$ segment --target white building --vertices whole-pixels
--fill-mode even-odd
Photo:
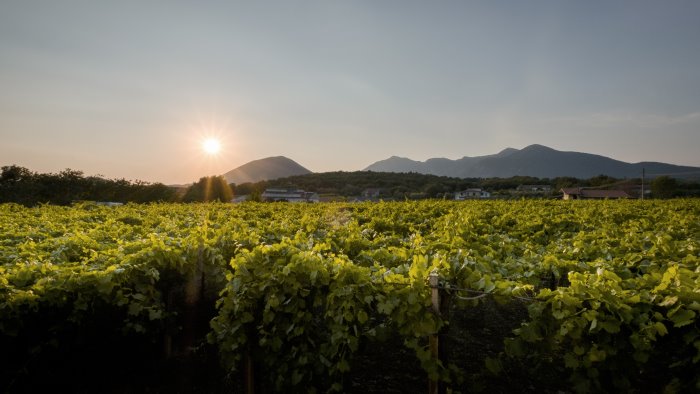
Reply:
[[[466,189],[466,190],[455,193],[455,200],[459,200],[459,201],[463,200],[472,199],[483,199],[490,198],[490,193],[481,189]]]
[[[317,193],[311,192],[306,192],[302,190],[288,189],[267,189],[262,193],[261,197],[263,201],[275,201],[298,202],[319,202],[320,199]]]

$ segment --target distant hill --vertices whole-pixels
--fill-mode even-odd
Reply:
[[[487,178],[496,177],[505,178],[515,176],[528,176],[541,178],[572,177],[586,179],[602,174],[617,178],[640,178],[644,168],[648,177],[667,175],[678,178],[700,178],[700,167],[681,166],[663,163],[653,162],[628,163],[595,154],[560,151],[541,145],[530,145],[520,150],[508,148],[495,155],[472,157],[465,157],[455,160],[440,158],[429,159],[424,162],[394,156],[368,166],[365,170],[377,172],[413,172],[462,178]]]
[[[298,175],[310,174],[310,171],[292,160],[283,156],[276,156],[252,161],[223,174],[228,183],[232,183],[239,184],[249,182],[256,182]]]

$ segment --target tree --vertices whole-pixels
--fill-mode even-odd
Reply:
[[[37,179],[36,174],[23,167],[13,165],[11,166],[3,166],[0,176],[0,203],[11,202],[27,205],[31,205],[35,204],[34,198],[36,198],[38,186],[36,181]]]
[[[1,170],[0,179],[0,184],[5,183],[16,182],[21,181],[25,181],[32,178],[34,174],[26,168],[15,165],[10,166],[3,166]]]
[[[448,191],[448,190],[445,186],[441,184],[436,182],[434,182],[427,184],[424,188],[424,192],[428,198],[435,198],[444,195],[444,193]]]
[[[260,191],[256,190],[252,190],[251,193],[248,194],[247,201],[260,202],[262,202],[262,194]]]
[[[597,187],[604,186],[608,186],[617,182],[618,180],[615,178],[605,175],[601,174],[597,176],[589,179],[588,179],[587,183],[591,186]]]
[[[209,202],[213,201],[230,202],[233,197],[233,192],[223,176],[212,176],[208,177],[203,177],[196,183],[190,186],[183,197],[183,202]]]
[[[677,187],[677,183],[675,179],[667,176],[660,176],[652,180],[651,185],[652,195],[656,198],[660,198],[664,199],[673,197],[676,191]]]

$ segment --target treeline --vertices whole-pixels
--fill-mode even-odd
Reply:
[[[123,179],[107,179],[96,176],[85,176],[82,171],[67,169],[58,173],[35,173],[22,166],[3,166],[0,176],[0,203],[12,202],[28,206],[33,206],[45,203],[57,205],[68,205],[76,201],[127,202],[143,203],[160,201],[171,202],[178,199],[176,190],[161,183],[134,182]]]
[[[121,179],[107,179],[97,176],[85,176],[82,171],[67,169],[58,173],[45,174],[33,172],[23,167],[14,165],[2,167],[0,177],[0,203],[11,202],[29,206],[45,203],[57,205],[69,205],[77,201],[118,202],[122,203],[230,201],[235,196],[249,195],[251,200],[257,200],[266,188],[290,188],[316,192],[322,195],[353,197],[361,196],[366,189],[379,190],[379,198],[391,199],[420,198],[451,198],[455,192],[471,188],[480,188],[502,197],[523,195],[513,192],[519,185],[544,185],[552,187],[550,196],[557,195],[561,188],[574,187],[590,187],[604,189],[612,189],[639,186],[642,179],[618,179],[603,175],[587,179],[564,177],[550,179],[525,176],[518,176],[507,178],[456,178],[415,173],[388,173],[364,171],[350,172],[332,172],[301,175],[254,183],[227,184],[223,176],[204,177],[187,187],[174,188],[163,184]],[[648,181],[647,186],[654,198],[691,197],[700,197],[700,183],[661,176]]]
[[[560,189],[571,187],[618,188],[624,185],[641,185],[641,179],[619,179],[604,175],[600,175],[589,179],[580,179],[572,177],[544,178],[525,176],[516,176],[508,178],[457,178],[416,173],[391,173],[366,171],[348,172],[335,172],[317,173],[287,177],[274,180],[232,185],[236,195],[256,195],[263,192],[266,188],[294,188],[317,192],[322,195],[336,195],[346,197],[360,196],[366,189],[379,189],[381,198],[401,198],[418,194],[423,198],[440,198],[468,188],[480,188],[496,194],[508,194],[521,185],[543,185],[550,186],[553,194],[558,194]],[[653,180],[647,180],[648,190],[653,190],[658,197],[679,197],[700,196],[700,182],[680,181],[667,177],[658,177]]]

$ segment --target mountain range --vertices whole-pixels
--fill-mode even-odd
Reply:
[[[365,168],[366,171],[383,172],[410,172],[462,178],[481,178],[523,176],[529,176],[541,178],[572,177],[587,179],[602,174],[618,178],[641,178],[643,169],[649,177],[666,175],[679,178],[700,178],[700,167],[683,166],[654,162],[629,163],[598,155],[586,153],[561,151],[535,144],[521,149],[508,148],[494,155],[467,157],[455,160],[443,158],[432,158],[423,162],[395,156],[375,163]]]
[[[700,179],[700,167],[684,166],[655,162],[628,163],[596,154],[562,151],[535,144],[521,149],[507,148],[497,154],[473,157],[464,157],[460,159],[432,158],[423,162],[395,156],[374,163],[364,169],[364,171],[401,173],[417,173],[460,178],[506,178],[514,176],[529,176],[541,178],[572,177],[586,179],[602,174],[617,178],[641,178],[643,169],[649,178],[666,175],[677,178]],[[223,175],[228,182],[238,184],[263,181],[298,175],[304,175],[312,172],[291,159],[281,156],[277,156],[252,161],[230,171]]]

